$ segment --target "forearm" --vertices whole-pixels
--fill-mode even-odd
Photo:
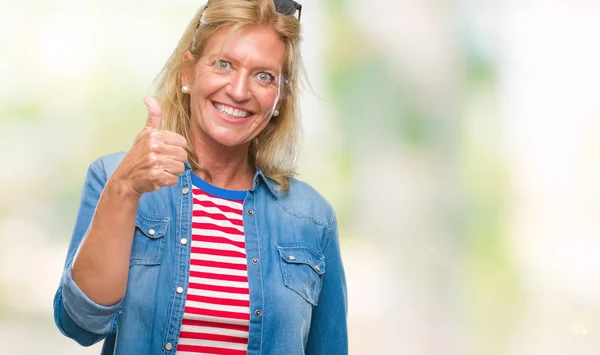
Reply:
[[[123,298],[126,288],[130,256],[135,228],[136,214],[140,196],[132,193],[116,180],[109,180],[99,201],[89,229],[78,251],[73,264],[72,273],[73,279],[77,285],[90,299],[99,304],[108,306],[116,303]]]

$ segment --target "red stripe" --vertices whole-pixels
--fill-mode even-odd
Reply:
[[[205,254],[219,256],[229,257],[233,257],[246,258],[246,254],[244,252],[228,250],[223,250],[210,248],[192,247],[191,249],[191,253],[194,254]]]
[[[192,265],[219,268],[238,270],[247,270],[247,265],[245,264],[237,264],[233,263],[221,262],[206,260],[191,259],[190,261]]]
[[[201,353],[209,354],[230,355],[245,355],[248,353],[244,350],[238,350],[222,348],[210,347],[205,346],[183,345],[178,345],[177,351],[181,351]]]
[[[193,216],[196,217],[207,217],[216,220],[222,220],[231,222],[231,223],[239,226],[243,226],[243,220],[234,219],[230,219],[230,218],[222,214],[209,213],[204,210],[194,210],[193,212]],[[242,215],[241,210],[239,213],[235,213],[240,216]]]
[[[245,242],[241,241],[242,242],[234,241],[232,240],[224,237],[208,236],[197,234],[193,234],[192,237],[193,241],[204,242],[217,243],[234,245],[234,246],[245,249]]]
[[[250,303],[248,300],[241,300],[224,298],[206,297],[207,296],[192,295],[188,293],[186,298],[190,301],[207,303],[214,304],[232,306],[249,307]]]
[[[214,341],[235,343],[239,344],[243,344],[247,343],[248,339],[244,337],[241,337],[226,335],[208,333],[194,332],[187,332],[183,331],[185,332],[180,332],[180,338],[195,339]]]
[[[233,330],[244,331],[249,332],[249,325],[232,324],[220,322],[213,322],[209,321],[199,320],[188,319],[184,318],[182,321],[183,325],[203,327],[209,327],[227,329]]]
[[[243,276],[223,274],[212,273],[195,271],[190,271],[190,277],[206,278],[211,279],[240,282],[247,282],[248,280],[247,276]]]
[[[239,235],[244,235],[244,232],[232,227],[227,227],[219,226],[215,224],[211,223],[204,223],[192,222],[192,228],[199,229],[213,230],[217,230],[228,234]],[[199,234],[201,233],[197,233],[195,234]]]
[[[185,314],[186,313],[200,315],[232,319],[249,320],[250,318],[249,313],[234,312],[214,310],[198,308],[186,306],[184,309]]]
[[[205,207],[214,207],[224,212],[236,213],[241,215],[242,213],[242,209],[236,209],[228,206],[222,205],[217,204],[211,201],[202,201],[195,198],[194,197],[193,202],[195,205],[199,205]]]
[[[189,288],[203,290],[207,290],[211,291],[228,293],[243,294],[249,294],[249,289],[247,288],[242,288],[226,286],[221,286],[202,284],[189,282]]]

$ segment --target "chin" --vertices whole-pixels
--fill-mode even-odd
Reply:
[[[246,145],[249,142],[241,137],[230,134],[214,134],[216,135],[211,135],[211,138],[217,143],[224,146],[229,147],[234,147]]]

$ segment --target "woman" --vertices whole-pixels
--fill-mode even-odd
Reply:
[[[147,98],[148,120],[129,152],[104,156],[90,165],[61,282],[54,300],[55,321],[61,332],[86,347],[104,339],[102,354],[347,354],[346,287],[338,240],[336,218],[329,204],[312,187],[293,178],[298,132],[296,107],[300,41],[299,5],[288,0],[212,0],[197,13],[162,72],[158,87],[158,100]]]

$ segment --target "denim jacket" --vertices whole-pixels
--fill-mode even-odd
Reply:
[[[244,225],[250,298],[250,314],[248,355],[287,354],[347,354],[347,302],[345,277],[339,247],[336,217],[329,203],[306,183],[291,179],[289,193],[283,194],[259,169],[244,201]],[[92,163],[87,173],[80,205],[61,280],[54,299],[54,319],[61,332],[86,347],[104,339],[102,354],[144,354],[175,354],[184,310],[189,273],[190,243],[180,243],[181,238],[190,238],[192,213],[191,170],[188,163],[176,185],[142,195],[137,212],[135,233],[131,252],[128,282],[124,298],[115,305],[105,306],[95,303],[82,292],[72,279],[72,262],[92,219],[96,206],[108,178],[124,157],[124,152],[102,157]]]

